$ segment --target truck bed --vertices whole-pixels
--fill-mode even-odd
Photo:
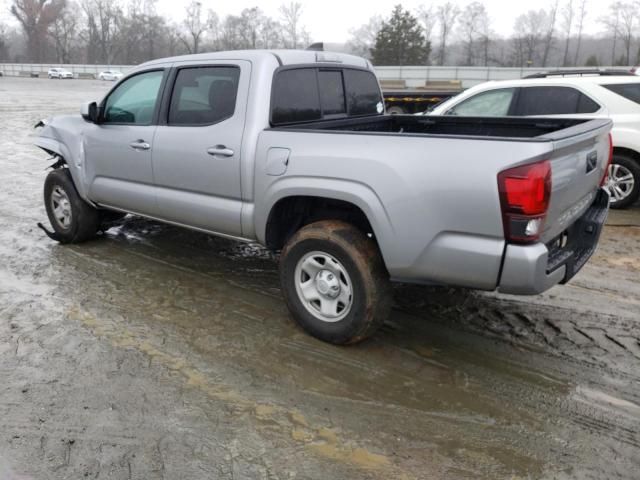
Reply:
[[[405,135],[430,135],[460,137],[485,137],[493,139],[507,139],[511,140],[524,139],[530,141],[538,139],[542,141],[557,140],[602,127],[607,120],[526,118],[520,117],[499,118],[491,117],[424,116],[408,115],[386,115],[302,123],[274,128],[279,130],[344,132],[349,133]],[[582,125],[591,121],[591,126]]]

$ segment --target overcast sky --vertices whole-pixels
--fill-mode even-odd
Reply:
[[[370,17],[376,14],[388,16],[395,4],[400,3],[406,8],[413,10],[422,4],[437,3],[417,0],[299,0],[303,5],[303,13],[302,20],[314,41],[343,42],[348,39],[350,29],[367,22]],[[496,32],[506,37],[512,33],[515,17],[531,8],[543,8],[549,6],[550,0],[529,1],[517,0],[484,0]],[[278,9],[284,0],[242,0],[224,1],[202,0],[203,7],[215,10],[221,18],[228,14],[238,14],[242,9],[258,6],[266,13],[275,18],[279,17]],[[589,0],[587,23],[585,27],[585,34],[596,34],[601,32],[602,28],[597,19],[604,14],[613,0]],[[183,18],[185,5],[189,4],[188,0],[158,0],[158,11],[177,22]],[[6,21],[11,16],[7,13],[12,0],[0,0],[2,11],[0,18]],[[469,1],[453,0],[461,6],[467,5]]]
[[[417,9],[420,5],[441,3],[420,0],[298,0],[303,6],[303,23],[310,33],[313,41],[342,42],[348,39],[350,29],[367,22],[370,17],[376,14],[388,17],[395,4],[401,3],[403,7],[412,10]],[[508,36],[513,32],[514,20],[518,15],[531,8],[543,8],[551,4],[550,0],[527,1],[519,0],[480,0],[487,7],[494,28],[499,35]],[[278,9],[284,0],[248,0],[220,1],[202,0],[203,6],[214,9],[221,18],[227,14],[237,14],[243,9],[258,5],[264,12],[273,17],[279,16]],[[596,19],[604,14],[613,0],[589,0],[589,4],[585,34],[599,34],[602,29]],[[171,14],[172,18],[181,17],[188,0],[158,0],[158,8],[162,13]],[[452,0],[462,7],[471,1]]]

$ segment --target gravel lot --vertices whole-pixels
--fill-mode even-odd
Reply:
[[[519,298],[449,289],[398,286],[392,318],[373,340],[357,347],[337,348],[309,338],[292,324],[281,301],[275,262],[266,251],[132,217],[94,241],[79,246],[61,246],[48,239],[35,225],[46,218],[41,196],[48,156],[31,145],[32,125],[55,113],[76,113],[82,101],[97,99],[111,86],[96,81],[0,78],[0,390],[0,479],[241,479],[638,478],[640,455],[640,208],[612,213],[598,253],[570,285],[557,287],[538,297]]]

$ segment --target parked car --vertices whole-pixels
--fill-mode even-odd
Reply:
[[[434,108],[428,115],[531,116],[589,118],[610,118],[614,123],[612,132],[614,148],[607,186],[611,195],[612,208],[625,208],[635,203],[640,196],[640,79],[626,72],[589,71],[577,74],[573,70],[563,74],[556,72],[535,75],[526,79],[488,82],[471,88]]]
[[[536,294],[572,279],[593,253],[608,211],[609,196],[602,187],[610,158],[610,119],[514,119],[400,116],[384,114],[382,93],[370,62],[350,55],[303,51],[237,51],[202,54],[154,61],[136,67],[100,101],[83,105],[81,115],[59,116],[44,122],[35,145],[59,158],[45,182],[44,202],[53,231],[47,233],[61,243],[77,243],[94,237],[103,220],[130,213],[240,241],[257,242],[280,254],[281,290],[292,316],[306,331],[323,340],[339,344],[354,343],[368,337],[383,323],[391,308],[390,281],[444,284],[523,295]]]
[[[74,74],[70,71],[63,68],[51,68],[48,72],[48,78],[51,79],[57,78],[58,79],[72,79],[74,78]]]
[[[108,70],[101,72],[98,76],[99,79],[105,81],[116,81],[120,80],[123,76],[123,75],[120,71],[114,70]]]

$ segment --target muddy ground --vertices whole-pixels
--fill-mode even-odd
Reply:
[[[399,286],[391,319],[373,340],[357,347],[337,348],[309,338],[291,323],[280,296],[274,260],[260,248],[234,243],[132,217],[91,243],[61,247],[44,236],[35,224],[46,219],[41,197],[47,157],[31,145],[31,126],[44,116],[77,110],[81,101],[96,99],[110,86],[98,82],[0,78],[0,479],[253,479],[638,478],[640,472],[640,208],[612,213],[598,253],[571,284],[530,299],[449,289]]]

